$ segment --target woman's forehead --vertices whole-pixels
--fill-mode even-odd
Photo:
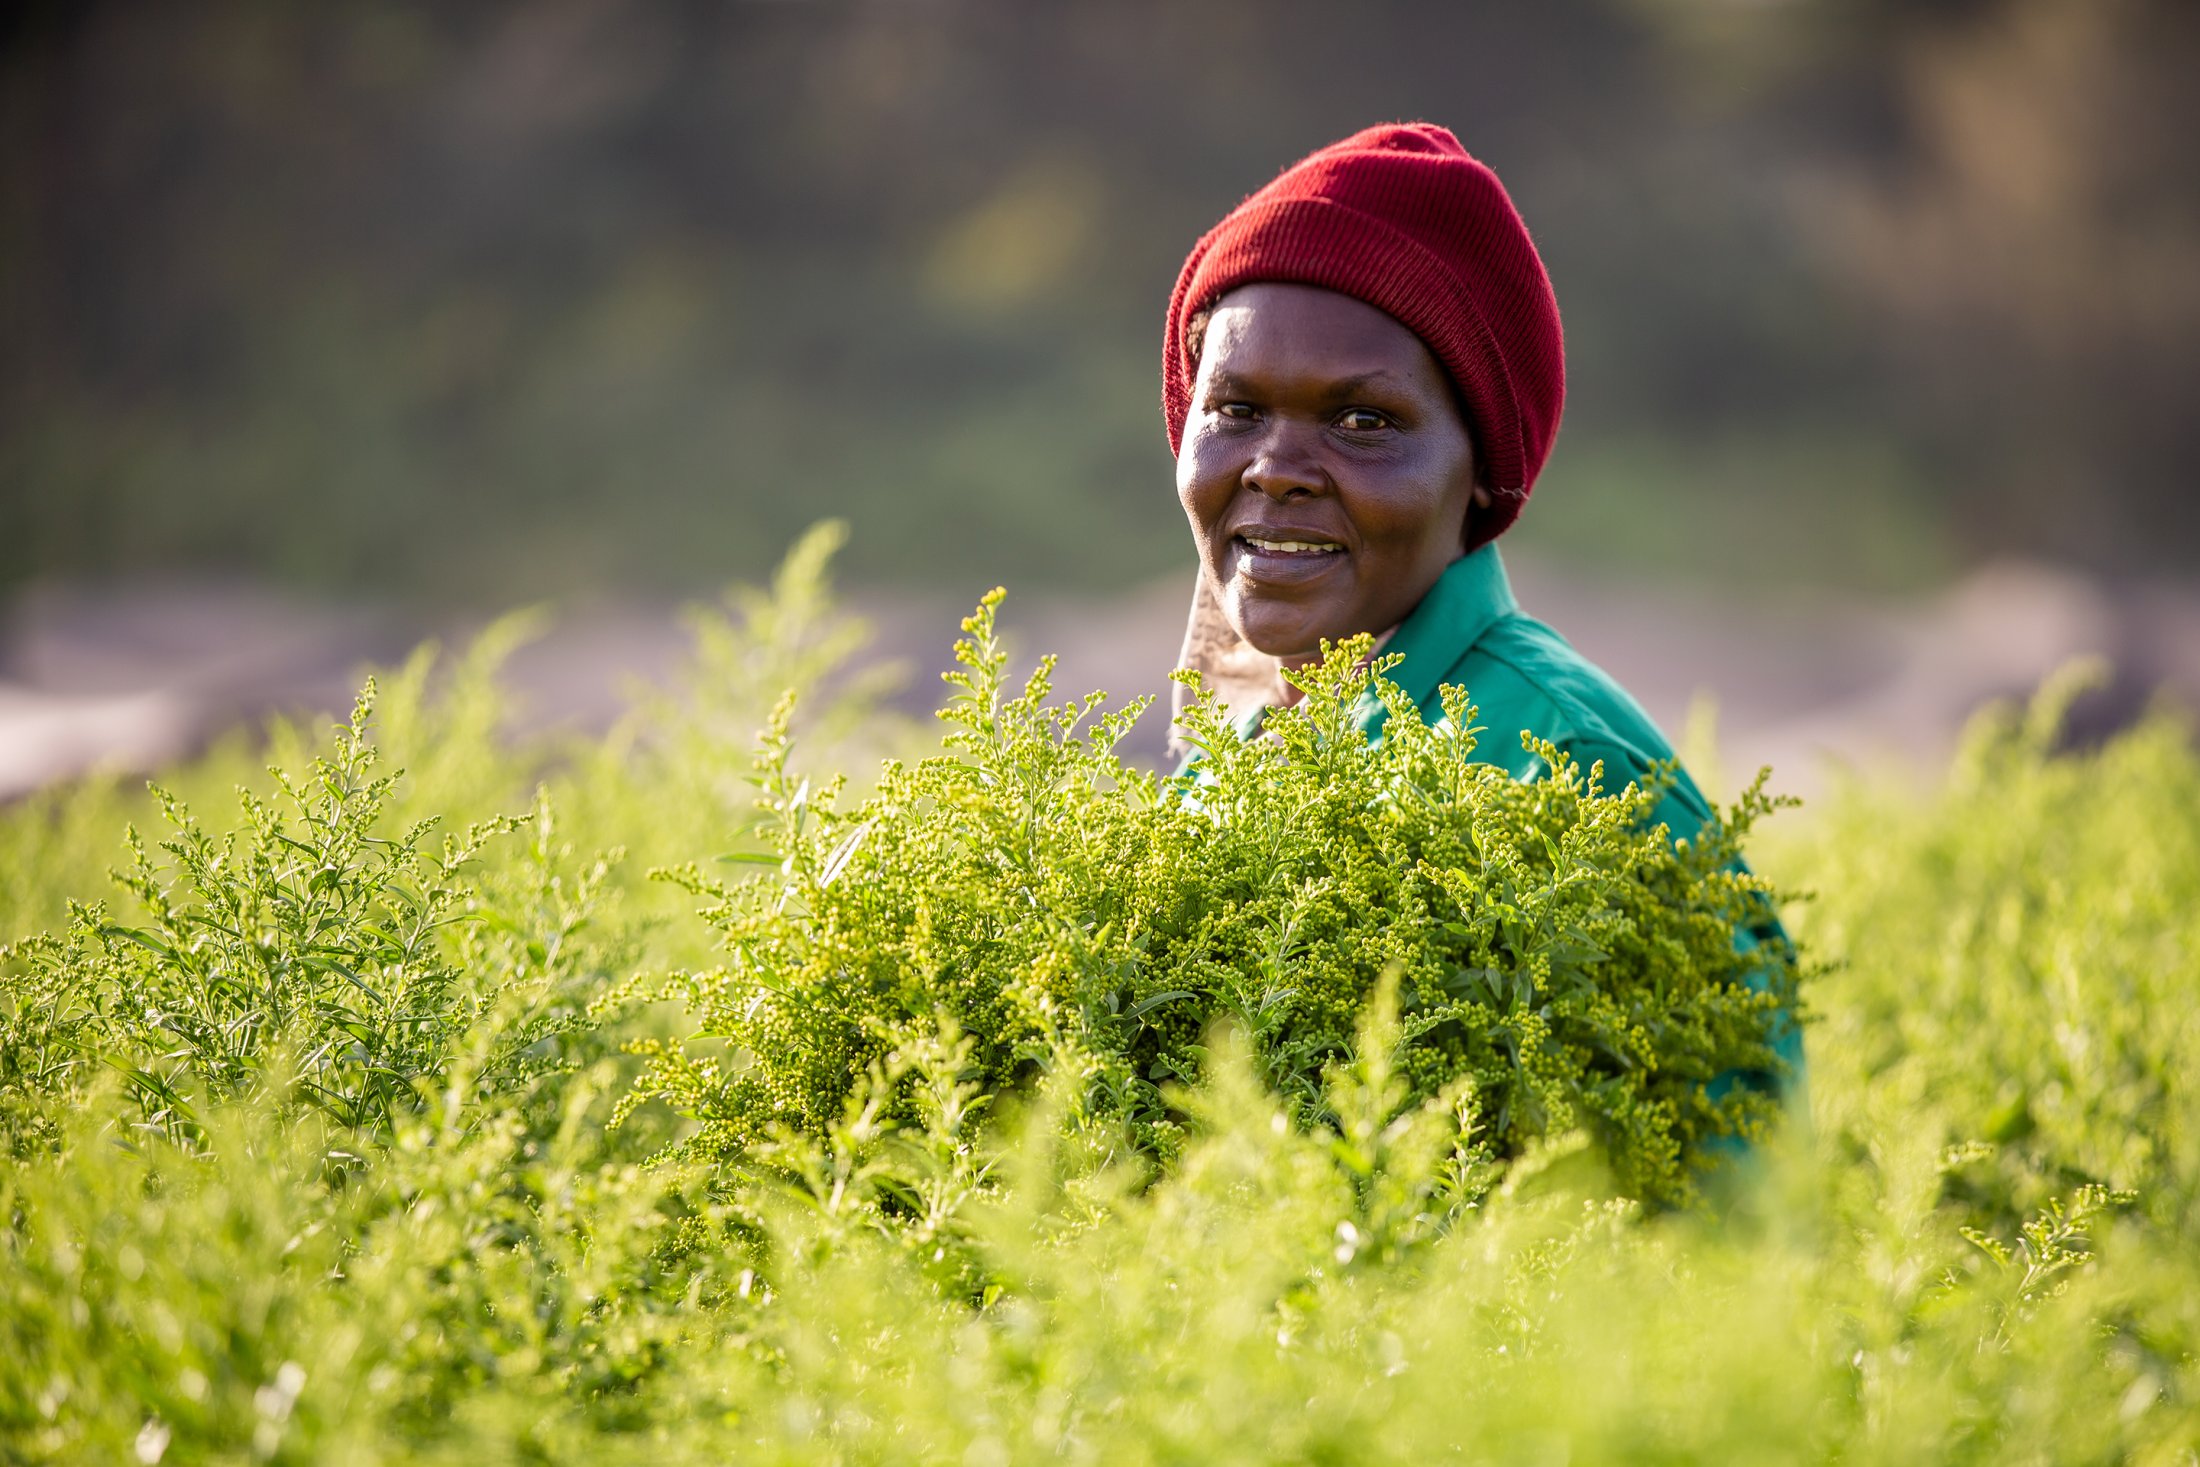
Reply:
[[[1312,376],[1331,379],[1384,377],[1396,380],[1400,386],[1445,387],[1444,372],[1424,343],[1405,326],[1378,308],[1342,293],[1308,285],[1262,282],[1240,287],[1220,297],[1209,310],[1201,357],[1201,374]]]

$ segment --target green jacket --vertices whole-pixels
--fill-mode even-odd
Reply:
[[[1671,748],[1645,712],[1615,681],[1573,649],[1558,633],[1520,610],[1496,546],[1490,543],[1452,564],[1380,650],[1404,658],[1389,674],[1430,718],[1442,716],[1438,688],[1450,684],[1466,690],[1488,735],[1474,753],[1523,781],[1544,773],[1543,760],[1523,748],[1518,734],[1527,730],[1573,757],[1584,769],[1602,760],[1604,789],[1617,790],[1646,777],[1653,762],[1674,759]],[[1711,816],[1709,804],[1685,771],[1679,771],[1652,815],[1678,839],[1691,838]],[[1804,1062],[1799,1028],[1790,1018],[1777,1031],[1774,1047],[1786,1065],[1786,1075],[1736,1074],[1719,1077],[1713,1090],[1741,1082],[1799,1095]],[[1737,931],[1736,942],[1745,950],[1788,939],[1775,919]],[[1361,710],[1361,728],[1377,736],[1387,712],[1370,697]],[[1253,708],[1239,721],[1249,737],[1265,709]]]

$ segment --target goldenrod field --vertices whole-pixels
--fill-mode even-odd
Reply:
[[[863,965],[901,887],[831,885],[892,868],[884,835],[786,831],[837,793],[844,814],[932,759],[976,757],[885,714],[846,665],[859,637],[821,589],[829,533],[801,546],[774,587],[699,616],[688,680],[602,740],[507,746],[495,668],[523,624],[385,675],[359,731],[284,727],[162,776],[163,798],[108,784],[59,791],[0,814],[0,1197],[0,1460],[36,1462],[1576,1462],[2194,1462],[2200,1454],[2200,767],[2190,723],[2167,711],[2098,750],[2059,750],[2060,691],[1983,715],[1934,787],[1867,779],[1753,830],[1748,847],[1800,945],[1808,1093],[1746,1152],[1642,1203],[1616,1121],[1650,1112],[1562,1101],[1560,1068],[1538,1070],[1535,1106],[1498,1112],[1490,1087],[1436,1083],[1394,975],[1358,1015],[1348,1052],[1281,1048],[1256,1005],[1180,1032],[1159,1028],[1179,1000],[1124,1008],[1140,1070],[1044,1003],[998,1011],[1041,1037],[1018,1049],[986,1026],[862,1027],[744,1057],[737,1042],[789,920],[846,923],[818,984]],[[1006,886],[966,919],[1000,924],[963,949],[945,896],[889,923],[924,937],[873,974],[914,1013],[1011,948],[997,993],[1103,950],[1102,925],[1023,948]],[[724,1102],[742,1076],[815,1054],[787,1092],[831,1098],[801,1115]],[[1050,776],[1019,797],[1038,811],[1064,787]]]

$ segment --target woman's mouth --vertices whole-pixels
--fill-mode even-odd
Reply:
[[[1318,557],[1342,552],[1344,547],[1334,541],[1263,537],[1242,532],[1236,538],[1244,546],[1258,554],[1265,555],[1301,557]]]
[[[1330,539],[1310,537],[1304,531],[1296,535],[1239,533],[1233,537],[1235,573],[1251,582],[1280,587],[1310,582],[1322,578],[1346,563],[1349,557],[1344,545]]]
[[[1312,541],[1308,539],[1268,539],[1260,534],[1238,534],[1240,539],[1262,554],[1334,554],[1345,547],[1334,541]]]

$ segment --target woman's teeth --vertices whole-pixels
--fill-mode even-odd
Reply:
[[[1341,551],[1344,547],[1334,542],[1307,542],[1295,540],[1273,540],[1246,534],[1239,537],[1249,545],[1260,550],[1284,553],[1324,553]]]

